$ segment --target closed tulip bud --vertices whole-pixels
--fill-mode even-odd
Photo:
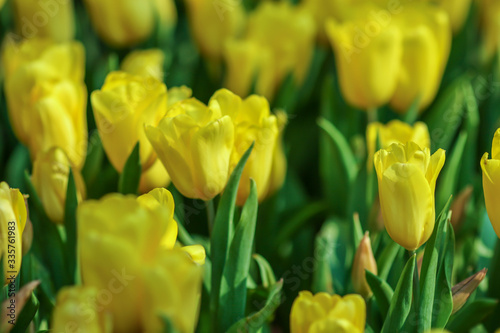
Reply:
[[[104,320],[105,316],[99,310],[100,305],[95,301],[98,297],[100,293],[95,287],[83,286],[72,286],[62,288],[57,295],[56,304],[53,311],[52,318],[52,326],[51,331],[56,332],[66,332],[70,330],[74,332],[84,331],[96,333],[107,333],[111,332],[111,326],[106,329],[106,325]]]
[[[177,189],[186,197],[210,200],[222,191],[226,185],[230,169],[230,158],[234,143],[235,132],[233,123],[230,117],[222,114],[221,109],[209,107],[193,98],[176,104],[170,107],[166,115],[156,127],[150,125],[146,127],[146,134],[161,161],[165,167]]]
[[[64,223],[64,216],[69,173],[71,167],[70,162],[63,150],[57,147],[54,147],[49,150],[41,154],[39,154],[33,165],[33,169],[32,182],[42,203],[46,213],[51,220],[55,223],[60,224]],[[73,175],[77,191],[77,198],[79,203],[85,196],[85,185],[82,177],[79,171],[75,169]]]
[[[423,148],[430,148],[430,137],[427,125],[422,122],[417,122],[412,126],[399,120],[393,120],[384,125],[382,123],[376,122],[368,124],[367,129],[366,136],[368,151],[368,158],[367,162],[369,171],[373,168],[373,159],[377,146],[377,139],[380,146],[379,149],[387,148],[394,143],[400,143],[404,144],[410,141],[414,142]]]
[[[393,240],[408,250],[413,251],[417,249],[428,240],[434,228],[435,220],[435,187],[437,178],[445,162],[445,152],[441,148],[431,156],[428,148],[420,148],[415,142],[409,142],[405,145],[401,144],[392,144],[389,148],[380,150],[375,154],[374,161],[378,179],[379,194],[382,214],[386,230]]]
[[[13,275],[17,276],[21,267],[22,255],[22,236],[24,231],[27,218],[27,211],[24,197],[18,189],[9,188],[8,183],[0,182],[0,230],[3,236],[0,244],[4,262],[3,273],[6,279],[6,282],[10,282],[9,278]],[[14,253],[10,250],[15,249]],[[14,259],[10,256],[14,255]],[[7,253],[10,257],[7,258]]]
[[[370,23],[374,20],[367,17],[353,18],[340,23],[331,20],[327,22],[326,27],[327,34],[334,51],[340,86],[342,94],[347,102],[358,108],[366,110],[379,107],[389,102],[395,92],[400,73],[401,59],[403,53],[402,42],[402,33],[397,25],[392,23],[385,25],[379,25],[379,34],[373,34],[370,29]]]
[[[35,39],[25,41],[20,44],[8,43],[4,51],[5,85],[5,91],[10,121],[18,139],[29,148],[32,161],[36,160],[37,155],[54,147],[59,147],[65,152],[75,169],[81,169],[85,160],[87,147],[87,132],[86,111],[87,91],[84,82],[84,50],[82,44],[75,42],[56,44]]]
[[[411,106],[418,98],[418,108],[423,111],[434,99],[438,90],[448,59],[450,50],[452,35],[448,16],[445,11],[429,4],[415,3],[397,19],[398,24],[403,32],[403,50],[402,63],[398,80],[397,88],[391,101],[391,106],[400,113],[406,113]]]
[[[498,203],[500,202],[500,147],[500,128],[495,133],[492,145],[492,155],[490,160],[487,153],[484,154],[481,160],[482,175],[483,183],[483,188],[487,212],[491,223],[498,237],[500,238],[500,207]]]
[[[453,314],[460,310],[465,304],[472,293],[477,289],[479,285],[484,279],[488,270],[485,268],[480,271],[464,280],[452,287],[453,301],[453,309],[452,314]]]
[[[368,232],[366,232],[359,245],[356,252],[353,263],[351,276],[354,289],[357,293],[361,294],[365,298],[369,297],[372,293],[366,279],[365,270],[369,271],[376,275],[377,273],[377,265],[372,251],[371,244]]]
[[[290,315],[290,333],[313,333],[339,332],[360,333],[364,332],[366,319],[366,304],[362,297],[358,295],[347,295],[343,297],[336,295],[332,295],[322,292],[313,295],[308,291],[301,291],[293,303]]]
[[[159,49],[149,49],[147,50],[137,50],[132,52],[128,54],[122,62],[120,69],[125,72],[135,75],[144,76],[151,76],[158,80],[158,81],[163,82],[164,78],[164,73],[163,68],[165,57],[164,53]]]
[[[44,1],[18,0],[13,1],[17,29],[18,33],[25,38],[30,39],[35,37],[48,38],[58,42],[66,42],[72,40],[75,34],[75,20],[73,0],[59,1],[54,0]]]

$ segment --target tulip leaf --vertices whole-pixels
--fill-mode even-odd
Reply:
[[[221,284],[229,249],[233,235],[233,221],[235,209],[235,203],[239,184],[242,172],[254,146],[253,142],[252,144],[244,154],[233,171],[229,179],[225,189],[219,201],[218,208],[215,216],[211,239],[210,253],[212,262],[211,291],[210,309],[211,309],[213,318],[218,318],[217,314],[219,310],[219,300],[221,288]],[[217,326],[217,320],[213,320],[213,325]]]
[[[165,314],[161,314],[160,317],[164,325],[163,332],[166,333],[180,333],[180,332],[175,326],[172,322],[170,318]]]
[[[484,320],[487,316],[493,312],[498,303],[498,300],[489,298],[484,298],[480,299],[477,299],[464,306],[464,307],[452,316],[445,329],[455,333],[469,332],[471,328],[475,326]]]
[[[101,171],[102,163],[104,159],[104,152],[101,140],[99,135],[97,131],[94,131],[89,140],[88,150],[88,154],[84,165],[81,173],[87,187],[91,187],[94,182],[95,182],[98,175]]]
[[[37,298],[32,291],[31,294],[22,308],[15,322],[14,326],[10,332],[15,333],[23,333],[27,331],[29,326],[36,314],[38,310],[40,304]]]
[[[68,178],[64,216],[64,227],[66,231],[66,243],[65,245],[66,263],[68,271],[69,285],[75,284],[79,279],[77,272],[77,231],[76,212],[78,204],[77,191],[72,169],[71,168]]]
[[[269,319],[281,303],[281,297],[283,285],[283,279],[280,279],[271,289],[267,298],[264,306],[256,312],[242,319],[229,328],[228,333],[237,333],[244,332],[255,333],[259,332],[263,326]]]
[[[409,124],[412,124],[417,120],[419,111],[419,106],[421,99],[420,97],[417,97],[412,103],[404,116],[403,121]]]
[[[467,141],[464,150],[463,156],[477,156],[478,138],[480,119],[478,105],[475,92],[471,82],[467,82],[463,88],[464,92],[465,118],[463,128],[467,134]],[[460,176],[458,178],[460,183],[458,185],[460,189],[474,182],[475,173],[477,165],[477,162],[475,158],[463,158],[460,170]]]
[[[221,285],[219,307],[219,330],[225,331],[232,325],[239,320],[244,317],[245,311],[247,292],[247,279],[249,272],[252,255],[258,208],[257,192],[255,180],[251,179],[250,184],[251,190],[242,211],[240,220],[236,227],[226,262],[224,268],[224,273]]]
[[[262,285],[264,288],[268,288],[276,283],[276,279],[272,268],[268,261],[262,256],[259,254],[255,254],[254,253],[253,258],[257,264],[260,272],[261,282],[262,280]]]
[[[392,267],[392,264],[400,252],[405,250],[398,244],[388,237],[389,239],[389,244],[387,244],[382,252],[378,258],[377,263],[378,271],[378,275],[380,278],[385,280],[387,278]]]
[[[391,302],[381,333],[401,332],[407,318],[410,312],[412,304],[413,281],[415,266],[415,255],[413,255],[407,262],[400,278],[393,296]]]
[[[139,151],[140,153],[140,145],[138,141],[126,162],[122,172],[120,175],[118,186],[118,191],[123,194],[137,194],[141,175],[141,165]]]
[[[371,272],[365,269],[365,274],[367,282],[371,289],[373,293],[375,299],[384,319],[386,317],[390,307],[391,300],[393,296],[394,292],[390,285],[385,281]]]

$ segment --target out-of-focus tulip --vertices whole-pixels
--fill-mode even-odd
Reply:
[[[452,314],[460,310],[465,304],[470,296],[484,279],[488,270],[485,268],[480,271],[464,280],[452,287],[453,301],[453,309]]]
[[[482,60],[488,62],[497,54],[500,46],[500,2],[495,0],[482,0],[478,1],[480,8],[480,15],[481,19],[480,23],[483,41],[482,50]]]
[[[222,56],[224,46],[226,41],[239,35],[242,31],[245,24],[245,10],[241,1],[230,2],[221,0],[185,0],[187,7],[191,32],[196,43],[202,55],[213,61],[219,61]]]
[[[221,89],[216,92],[209,101],[209,109],[221,110],[222,114],[226,114],[230,116],[235,127],[234,142],[234,147],[231,153],[231,166],[230,170],[231,172],[243,155],[253,142],[255,142],[253,150],[246,164],[242,174],[236,202],[240,207],[244,204],[250,192],[249,179],[252,178],[256,182],[258,200],[262,201],[267,195],[270,183],[271,172],[273,165],[273,156],[277,143],[279,130],[276,116],[271,114],[268,101],[263,96],[252,95],[243,100],[238,96],[225,89]]]
[[[471,0],[461,0],[457,1],[449,0],[439,0],[438,3],[441,8],[446,11],[449,17],[452,29],[455,34],[459,32],[462,28],[467,18],[471,5]]]
[[[498,129],[495,134],[492,144],[491,159],[489,159],[488,152],[484,154],[481,160],[481,165],[483,177],[483,188],[487,212],[491,223],[498,237],[500,238],[500,205],[498,204],[500,199],[500,129]]]
[[[161,161],[165,167],[177,189],[186,197],[210,200],[222,191],[226,185],[230,169],[230,158],[234,143],[235,131],[231,117],[222,114],[221,108],[209,107],[193,98],[177,103],[170,107],[166,115],[156,127],[150,125],[146,127],[146,134]]]
[[[392,144],[389,148],[380,150],[375,154],[374,162],[378,180],[380,203],[385,226],[388,233],[394,241],[410,251],[414,251],[427,241],[432,233],[435,222],[435,187],[437,178],[445,162],[445,151],[440,149],[431,156],[428,148],[421,148],[413,141],[406,144]]]
[[[33,165],[33,169],[32,182],[41,200],[47,215],[54,222],[60,224],[64,222],[64,214],[68,181],[69,174],[71,165],[69,160],[63,150],[57,147],[54,147],[43,153],[39,154]],[[85,196],[85,185],[82,177],[79,171],[75,169],[73,175],[77,191],[77,198],[79,203]]]
[[[199,305],[202,269],[183,249],[173,249],[177,233],[177,225],[173,218],[174,206],[172,195],[166,189],[157,189],[139,197],[111,194],[98,201],[85,201],[79,207],[77,213],[83,285],[107,291],[108,297],[100,306],[112,315],[114,331],[125,332],[155,332],[163,330],[163,324],[160,318],[161,314],[168,316],[176,329],[182,332],[192,332],[195,326]]]
[[[5,74],[5,89],[10,121],[15,133],[19,140],[29,148],[32,161],[36,160],[37,154],[56,146],[64,151],[75,168],[81,169],[85,160],[87,147],[87,134],[86,111],[87,91],[84,82],[84,50],[82,44],[75,42],[56,44],[36,39],[30,39],[19,44],[7,42],[3,55]]]
[[[314,47],[315,27],[314,21],[308,12],[292,5],[288,2],[273,3],[269,2],[264,2],[250,15],[246,34],[242,40],[232,41],[226,45],[225,56],[227,64],[228,75],[226,83],[226,87],[243,97],[247,96],[254,80],[256,79],[255,92],[269,99],[273,98],[283,80],[288,74],[292,73],[296,84],[300,85],[304,81],[309,69]]]
[[[284,182],[286,177],[287,167],[287,162],[284,150],[283,144],[283,140],[284,130],[288,120],[287,115],[284,110],[279,110],[275,112],[277,120],[279,134],[278,135],[273,155],[273,159],[269,183],[268,188],[268,192],[265,197],[269,197],[278,191],[282,186]]]
[[[376,275],[377,273],[377,266],[372,250],[370,239],[368,232],[366,232],[359,245],[356,252],[353,263],[351,276],[354,289],[357,293],[361,294],[365,298],[369,297],[372,293],[370,288],[366,280],[365,270],[369,271]]]
[[[391,21],[384,25],[379,24],[367,15],[369,9],[363,9],[357,15],[341,23],[331,20],[326,25],[327,33],[335,54],[336,65],[339,75],[340,87],[343,95],[347,102],[361,109],[367,110],[379,107],[390,101],[396,89],[401,65],[401,58],[403,54],[402,39],[402,33],[397,25]],[[371,30],[370,23],[376,23],[376,34]]]
[[[422,122],[417,122],[412,126],[399,120],[393,120],[384,125],[378,122],[375,122],[368,124],[366,133],[368,152],[368,169],[371,170],[373,166],[373,158],[377,145],[377,138],[380,145],[380,149],[387,148],[394,143],[400,143],[405,144],[411,140],[423,148],[430,148],[430,137],[427,125]]]
[[[366,304],[362,297],[358,295],[348,295],[341,297],[338,295],[330,295],[323,292],[313,295],[308,291],[301,291],[293,303],[290,315],[290,329],[291,333],[314,333],[339,332],[360,333],[364,332],[366,319]]]
[[[325,2],[321,0],[305,0],[301,2],[301,5],[305,11],[309,12],[314,18],[316,25],[317,34],[320,42],[323,44],[327,44],[328,42],[325,28],[325,24],[328,19],[332,18],[339,21],[342,21],[350,4],[350,1],[342,0],[336,0]]]
[[[403,33],[403,54],[397,87],[390,105],[397,111],[401,113],[407,112],[411,105],[418,99],[418,108],[423,111],[434,99],[438,90],[449,56],[452,34],[448,16],[444,10],[430,4],[422,3],[413,3],[405,5],[405,11],[395,18]]]
[[[25,38],[31,39],[35,37],[48,38],[58,42],[64,42],[72,40],[75,34],[75,22],[73,0],[59,1],[54,0],[44,1],[18,0],[13,1],[17,29],[18,33]]]
[[[162,50],[158,49],[150,49],[146,50],[137,50],[132,52],[128,54],[122,62],[120,69],[125,72],[135,75],[145,76],[149,77],[151,76],[158,80],[158,81],[163,82],[164,78],[163,63],[164,65],[165,56]]]
[[[12,275],[17,276],[21,267],[22,255],[22,236],[25,226],[27,218],[27,211],[24,198],[19,190],[10,188],[6,182],[0,182],[0,230],[3,236],[0,244],[4,262],[3,273],[7,281],[11,280]],[[11,255],[14,256],[13,260]]]
[[[83,331],[95,333],[112,333],[111,326],[106,326],[105,319],[105,314],[99,312],[100,306],[97,301],[100,291],[93,287],[79,286],[63,287],[58,293],[55,307],[52,316],[52,326],[51,331],[58,333],[61,332],[76,332]],[[107,293],[110,291],[106,289]]]

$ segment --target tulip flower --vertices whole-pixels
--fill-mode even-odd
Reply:
[[[462,28],[466,20],[470,10],[472,0],[462,0],[458,1],[448,0],[439,0],[438,3],[439,7],[446,11],[449,17],[452,29],[454,34],[457,34]]]
[[[323,292],[313,295],[308,291],[301,291],[293,303],[290,315],[290,333],[337,332],[364,333],[366,317],[366,304],[362,297],[358,295],[348,295],[341,297],[338,295],[330,295]]]
[[[375,122],[368,124],[367,129],[366,136],[368,151],[368,169],[371,170],[373,166],[373,158],[377,145],[377,139],[380,146],[379,148],[387,148],[394,143],[400,143],[404,144],[410,141],[417,143],[422,148],[430,148],[430,137],[427,125],[422,122],[417,122],[412,126],[399,120],[393,120],[384,125],[378,122]]]
[[[498,49],[500,45],[500,2],[493,0],[483,0],[478,2],[480,9],[480,20],[481,34],[483,41],[482,49],[481,50],[482,60],[488,62],[498,53]]]
[[[500,208],[498,204],[500,197],[500,132],[499,128],[495,133],[492,145],[492,155],[490,160],[487,152],[484,154],[481,160],[481,165],[483,177],[483,188],[487,212],[491,223],[498,237],[500,238]]]
[[[288,120],[287,115],[283,110],[276,111],[276,116],[278,127],[278,136],[273,155],[273,159],[271,171],[268,188],[268,192],[266,195],[267,198],[275,193],[281,188],[285,181],[287,169],[287,162],[284,150],[283,143],[283,139],[284,131],[286,124]]]
[[[376,275],[377,273],[377,265],[372,251],[371,244],[368,232],[366,232],[359,245],[356,251],[353,263],[352,268],[351,276],[353,285],[355,291],[363,296],[363,297],[368,298],[372,293],[370,288],[366,280],[365,270],[369,271]]]
[[[61,225],[64,221],[64,214],[69,173],[71,165],[69,160],[63,150],[57,147],[53,147],[47,151],[40,154],[34,162],[32,180],[33,184],[42,203],[46,213],[53,222]],[[75,169],[73,175],[77,191],[77,198],[79,203],[85,196],[85,185],[82,177],[79,171]]]
[[[388,233],[395,242],[410,251],[414,251],[428,240],[434,228],[435,220],[435,187],[437,178],[445,162],[445,151],[440,149],[431,156],[428,148],[421,148],[413,141],[406,144],[392,144],[389,148],[380,150],[375,154],[374,162],[378,180],[380,203],[384,224]]]
[[[84,82],[84,50],[82,44],[75,42],[56,44],[36,39],[32,39],[19,43],[7,43],[3,56],[5,75],[5,91],[10,121],[14,131],[19,140],[29,148],[33,162],[39,153],[46,151],[53,147],[59,147],[65,152],[75,169],[81,169],[85,160],[87,147],[87,132],[86,111],[87,91]]]
[[[303,0],[300,4],[304,10],[310,13],[314,18],[316,25],[316,29],[318,38],[321,43],[326,45],[328,41],[325,28],[325,23],[331,18],[340,21],[344,19],[346,13],[349,9],[350,3],[343,0],[335,0],[326,2],[319,0]]]
[[[99,304],[103,313],[109,313],[112,318],[113,332],[155,332],[165,330],[160,315],[167,316],[178,331],[185,332],[193,332],[196,323],[199,306],[202,269],[190,256],[186,250],[173,248],[177,234],[177,224],[173,218],[174,206],[172,195],[166,189],[157,189],[137,198],[115,194],[110,194],[98,201],[86,201],[79,206],[77,211],[79,248],[83,285],[97,288],[104,296],[98,299],[106,299]]]
[[[163,52],[159,49],[149,49],[147,50],[137,50],[130,53],[125,57],[121,64],[120,69],[125,72],[135,75],[144,76],[151,76],[158,80],[158,81],[163,82],[164,78],[163,63],[164,65],[165,56]]]
[[[14,0],[13,2],[16,24],[18,33],[25,38],[30,39],[36,37],[52,39],[57,42],[67,42],[73,40],[75,33],[75,20],[73,0],[59,1],[46,1]]]
[[[6,281],[10,282],[9,278],[13,275],[16,276],[20,272],[22,257],[22,237],[27,219],[27,211],[24,197],[19,190],[10,188],[6,182],[0,182],[0,230],[3,236],[0,246],[3,257],[3,273]]]

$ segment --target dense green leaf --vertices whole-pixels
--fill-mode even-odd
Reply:
[[[39,306],[39,302],[37,298],[33,292],[27,301],[16,319],[15,324],[11,331],[13,333],[23,333],[27,331],[28,327],[37,313]]]
[[[399,252],[403,251],[404,253],[404,249],[398,244],[389,238],[389,242],[384,248],[380,256],[377,256],[377,261],[378,275],[382,280],[387,278],[392,267],[392,265]]]
[[[264,288],[268,288],[276,283],[276,279],[272,268],[268,261],[265,258],[258,254],[255,254],[252,256],[259,268],[261,281],[262,281],[262,285]]]
[[[384,319],[386,317],[390,307],[391,300],[393,296],[394,292],[388,283],[372,273],[366,269],[366,278],[368,283],[382,315]]]
[[[118,191],[123,194],[137,194],[141,175],[140,149],[140,144],[138,141],[126,162],[122,172],[120,175],[118,186]]]
[[[469,303],[451,317],[446,329],[454,333],[458,333],[467,332],[473,327],[478,324],[483,320],[490,314],[491,314],[498,303],[498,300],[494,299],[485,298],[481,299],[477,299]],[[495,318],[496,323],[498,324],[498,320],[499,319]]]

